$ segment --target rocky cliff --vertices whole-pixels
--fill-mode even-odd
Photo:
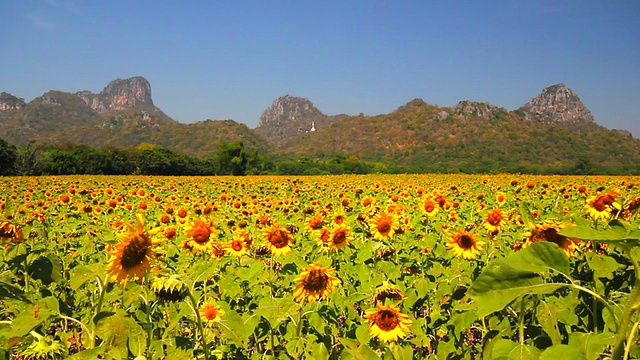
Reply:
[[[0,111],[4,111],[19,110],[23,108],[26,104],[24,100],[6,92],[2,92],[0,95]]]
[[[594,118],[590,111],[582,102],[576,94],[564,84],[556,84],[543,89],[540,94],[535,97],[521,108],[527,119],[534,119],[541,120],[550,119],[556,122],[581,122],[594,123]]]
[[[151,87],[148,81],[143,77],[138,76],[126,79],[117,79],[110,82],[99,95],[87,90],[76,93],[82,100],[94,110],[100,113],[111,111],[118,111],[127,110],[143,106],[153,106],[153,102],[151,96]]]
[[[300,97],[295,97],[287,94],[287,95],[277,98],[270,107],[263,112],[260,118],[258,127],[256,131],[267,140],[278,147],[281,147],[299,135],[312,133],[321,128],[325,127],[329,121],[329,117],[316,108],[308,99]]]

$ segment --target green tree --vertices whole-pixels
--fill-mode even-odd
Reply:
[[[237,176],[243,176],[246,172],[248,159],[246,151],[245,151],[243,142],[238,140],[230,143],[224,142],[221,143],[216,154],[221,172],[224,174],[231,174]]]
[[[4,140],[0,138],[0,175],[10,175],[14,173],[14,166],[16,162],[17,158],[17,150],[15,146],[9,144]]]

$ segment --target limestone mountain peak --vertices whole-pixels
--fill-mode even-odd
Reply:
[[[556,122],[594,122],[594,118],[591,112],[582,102],[578,96],[566,84],[559,83],[545,88],[538,95],[522,107],[527,118],[541,120],[550,119]]]

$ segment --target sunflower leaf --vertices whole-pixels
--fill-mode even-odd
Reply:
[[[631,247],[640,245],[640,232],[631,228],[628,224],[619,220],[615,219],[608,223],[609,227],[603,230],[596,230],[586,226],[573,226],[562,229],[559,234],[564,236],[587,241],[593,241],[626,247]]]
[[[520,296],[527,294],[548,294],[566,285],[561,283],[548,283],[544,281],[543,275],[553,269],[558,272],[565,274],[569,273],[569,260],[562,250],[555,244],[550,242],[538,242],[516,253],[488,265],[473,283],[470,289],[470,296],[476,301],[478,317],[482,317],[502,309],[512,301]]]

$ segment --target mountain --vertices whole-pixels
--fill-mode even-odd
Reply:
[[[564,84],[556,84],[543,89],[540,94],[535,97],[521,108],[527,119],[536,119],[540,120],[549,119],[556,122],[586,122],[595,123],[594,118],[589,109],[585,106],[577,95]]]
[[[465,100],[452,107],[440,107],[431,105],[420,99],[415,99],[388,114],[373,116],[344,116],[313,132],[300,132],[286,144],[286,152],[310,156],[324,156],[343,153],[354,155],[364,160],[404,166],[410,171],[456,172],[461,171],[481,172],[486,171],[540,171],[544,168],[565,169],[573,167],[581,161],[597,166],[621,169],[637,168],[640,161],[640,140],[632,138],[628,133],[607,129],[595,123],[591,113],[580,100],[566,85],[559,84],[544,89],[540,94],[516,111],[510,111],[492,104]],[[308,123],[310,118],[296,118],[297,122]]]
[[[310,100],[300,97],[295,97],[287,94],[276,99],[271,106],[263,112],[260,118],[258,126],[255,131],[272,145],[279,149],[283,149],[294,139],[298,136],[309,132],[313,132],[328,126],[334,121],[333,117],[328,116],[319,111]]]
[[[0,138],[19,146],[35,140],[38,144],[60,144],[68,142],[93,146],[126,147],[152,143],[189,155],[208,157],[217,151],[221,143],[242,140],[247,149],[280,156],[298,158],[302,156],[331,161],[369,161],[392,167],[397,171],[428,172],[484,172],[493,171],[516,172],[538,172],[546,169],[565,170],[577,166],[606,167],[618,172],[640,171],[640,141],[624,131],[607,129],[597,124],[591,113],[576,94],[564,84],[557,84],[546,88],[519,109],[512,111],[489,103],[464,100],[451,107],[442,107],[430,104],[421,99],[411,100],[390,113],[373,116],[359,115],[326,115],[305,98],[288,95],[277,98],[262,114],[257,128],[253,129],[232,120],[207,120],[189,124],[179,123],[162,112],[153,102],[150,83],[143,77],[113,80],[98,95],[86,90],[73,93],[52,90],[28,102],[8,93],[0,93]]]
[[[96,147],[104,146],[121,147],[136,146],[142,143],[152,143],[173,149],[186,154],[204,157],[213,155],[222,141],[230,142],[242,139],[247,147],[264,151],[269,147],[265,141],[246,126],[231,120],[208,120],[191,124],[179,123],[168,116],[152,102],[150,83],[143,77],[138,76],[126,79],[117,79],[110,82],[98,95],[86,90],[73,93],[52,90],[34,99],[28,103],[8,93],[0,93],[0,137],[16,145],[21,145],[31,141],[47,144],[57,144],[69,142],[86,144]]]

